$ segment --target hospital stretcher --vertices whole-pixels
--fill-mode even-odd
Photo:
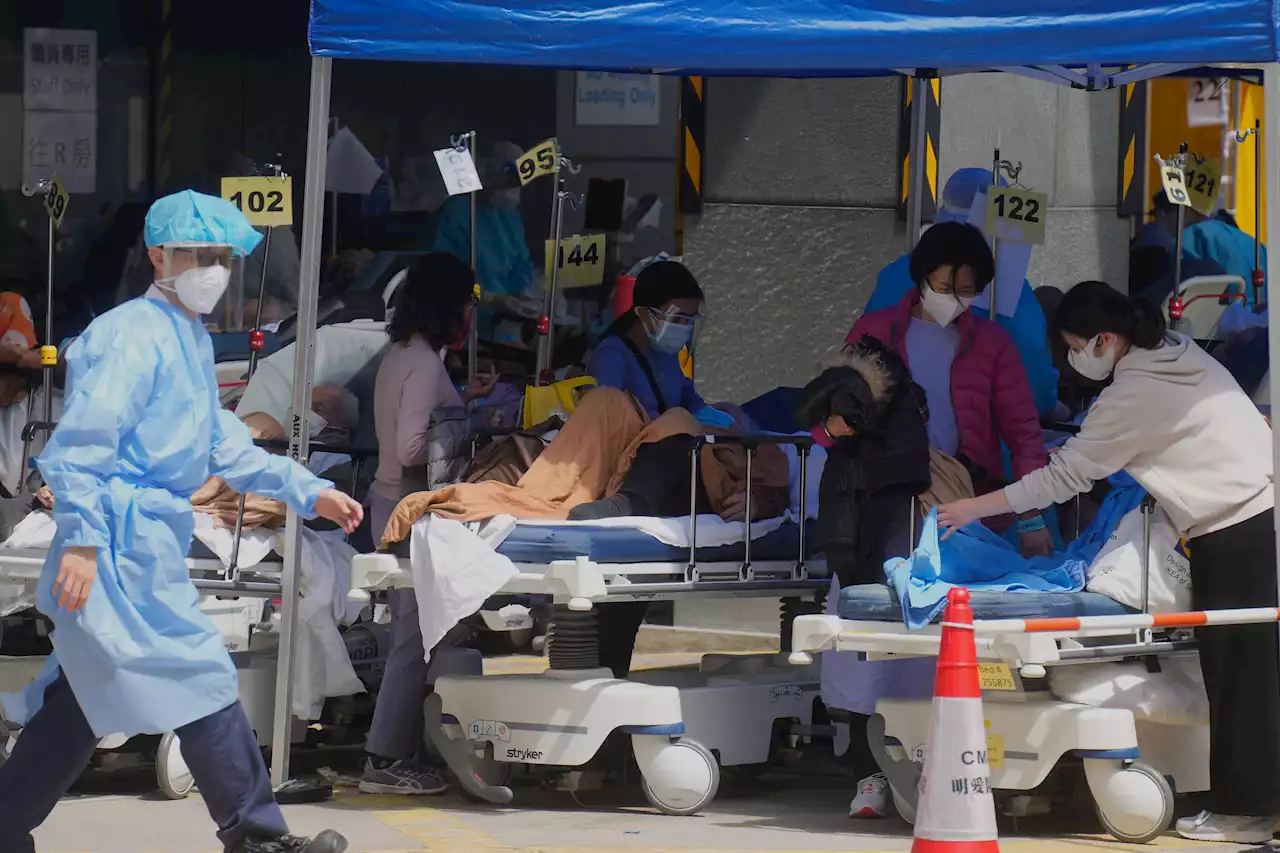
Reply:
[[[1209,731],[1207,725],[1174,725],[1137,718],[1132,710],[1120,707],[1097,707],[1058,700],[1049,690],[1048,667],[1145,660],[1149,670],[1170,655],[1195,655],[1195,644],[1185,627],[1277,620],[1276,608],[1203,614],[1153,614],[1131,609],[1103,595],[1088,592],[1050,593],[970,590],[978,650],[992,789],[1007,797],[1039,787],[1058,767],[1080,761],[1098,814],[1107,831],[1121,841],[1144,843],[1166,830],[1174,816],[1174,793],[1204,792],[1209,786]],[[941,637],[938,624],[910,632],[902,621],[900,602],[888,587],[882,585],[858,585],[841,590],[836,615],[804,615],[794,620],[791,661],[809,667],[816,652],[857,651],[868,661],[937,656]],[[895,804],[902,818],[914,822],[920,769],[927,756],[931,699],[881,699],[867,731],[871,748],[889,780]],[[1144,591],[1148,588],[1151,499],[1143,501],[1148,541],[1142,566]]]
[[[671,547],[642,532],[585,525],[518,526],[497,550],[515,563],[518,571],[499,592],[545,596],[553,602],[548,669],[544,674],[484,676],[479,673],[440,676],[427,703],[427,734],[470,795],[495,803],[509,803],[513,793],[505,784],[513,765],[523,765],[537,775],[556,776],[572,791],[583,775],[572,772],[588,764],[615,731],[629,738],[642,776],[644,793],[653,806],[668,814],[695,814],[715,797],[721,767],[765,766],[776,753],[779,739],[809,735],[819,691],[818,669],[788,667],[785,655],[705,655],[699,666],[646,671],[620,681],[598,666],[598,603],[669,600],[690,596],[713,598],[769,597],[781,599],[781,642],[788,649],[791,622],[798,614],[819,612],[828,583],[825,562],[812,557],[804,524],[791,521],[753,541],[749,522],[742,543],[712,548],[698,547],[696,514],[689,517],[689,547]],[[383,552],[353,558],[352,598],[366,600],[370,591],[414,585],[409,559]],[[704,442],[738,441],[746,445],[748,484],[755,449],[764,444],[796,445],[801,475],[799,519],[805,518],[805,463],[813,441],[806,437],[704,438],[691,441],[692,480],[697,481],[697,451]]]

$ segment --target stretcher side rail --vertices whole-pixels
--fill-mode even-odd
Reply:
[[[690,468],[689,558],[685,581],[697,583],[706,574],[718,576],[723,573],[698,565],[696,556],[697,544],[697,500],[700,450],[706,445],[725,444],[741,446],[745,450],[744,558],[736,573],[739,581],[747,582],[755,580],[757,568],[752,561],[752,534],[753,516],[752,493],[753,463],[755,452],[762,446],[794,446],[797,450],[799,470],[799,502],[797,519],[799,538],[797,559],[789,574],[792,581],[809,580],[806,562],[807,472],[809,455],[815,442],[810,435],[778,435],[764,434],[724,435],[705,434],[691,437],[689,450]]]
[[[555,561],[547,564],[517,564],[520,570],[494,594],[545,595],[575,611],[588,612],[594,603],[664,600],[693,595],[709,597],[779,597],[816,595],[827,589],[828,582],[820,579],[757,579],[745,581],[727,575],[693,581],[682,579],[682,565],[674,563],[652,564],[607,564],[579,556],[576,560]],[[355,555],[352,565],[352,587],[348,597],[353,601],[368,602],[371,592],[400,588],[413,588],[414,582],[408,560],[386,553]],[[713,568],[733,566],[737,564],[710,564]]]
[[[228,580],[223,577],[224,567],[220,560],[211,558],[189,557],[186,561],[193,585],[199,591],[226,597],[274,598],[280,596],[282,588],[279,576],[261,571],[251,572],[242,572],[237,580]],[[44,549],[13,549],[0,551],[0,584],[10,584],[32,589],[39,580],[48,552]]]

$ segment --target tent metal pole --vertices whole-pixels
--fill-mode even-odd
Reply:
[[[300,266],[300,286],[289,446],[290,458],[305,465],[309,444],[309,420],[321,253],[328,121],[332,60],[327,57],[312,57]],[[271,779],[274,788],[282,787],[289,779],[289,752],[292,730],[292,673],[298,621],[297,616],[302,518],[291,508],[287,515],[282,569],[281,626],[276,679],[273,722]]]
[[[925,176],[925,162],[927,144],[925,107],[929,80],[922,77],[918,73],[907,81],[912,88],[912,102],[910,114],[909,165],[907,204],[907,233],[908,251],[914,249],[920,239],[923,222],[923,192]]]
[[[1262,135],[1262,152],[1272,165],[1265,170],[1266,185],[1264,198],[1270,211],[1266,226],[1266,243],[1273,248],[1267,255],[1267,274],[1268,288],[1270,282],[1280,281],[1280,252],[1275,249],[1280,246],[1280,64],[1272,63],[1264,67],[1264,125]],[[1280,400],[1280,323],[1269,323],[1269,350],[1270,400]],[[1280,435],[1273,429],[1273,470],[1280,457]],[[1280,534],[1277,539],[1277,572],[1280,574]],[[1280,495],[1280,484],[1276,491]],[[1280,533],[1280,523],[1276,530]]]

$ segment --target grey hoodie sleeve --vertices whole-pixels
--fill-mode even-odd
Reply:
[[[1114,384],[1100,396],[1082,423],[1080,433],[1067,441],[1059,452],[1050,456],[1048,465],[1032,472],[1005,488],[1005,496],[1016,514],[1045,508],[1069,500],[1077,494],[1089,491],[1095,481],[1105,478],[1124,468],[1142,449],[1143,427],[1132,418],[1132,400],[1126,400],[1122,388]]]

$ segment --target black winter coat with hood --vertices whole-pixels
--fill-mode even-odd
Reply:
[[[834,440],[820,481],[817,544],[844,585],[883,582],[884,547],[890,534],[907,521],[911,498],[928,490],[931,483],[926,397],[922,388],[913,382],[903,360],[873,337],[866,336],[823,362],[823,372],[805,387],[796,411],[797,423],[808,428],[824,425],[829,415],[840,415],[854,431],[854,436]]]

